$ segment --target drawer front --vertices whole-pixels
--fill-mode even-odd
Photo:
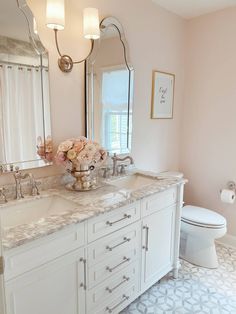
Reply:
[[[141,224],[142,223],[138,222],[126,227],[93,243],[88,247],[88,265],[91,266],[104,260],[110,259],[114,254],[116,254],[122,250],[127,250],[129,247],[131,250],[135,242],[137,246],[140,242]]]
[[[162,209],[171,205],[175,204],[177,200],[177,188],[175,187],[156,194],[142,200],[142,212],[143,216],[146,216],[154,212]]]
[[[50,236],[45,237],[41,239],[33,241],[33,242],[22,246],[18,248],[7,251],[4,255],[5,263],[5,280],[11,279],[23,273],[31,270],[35,268],[67,253],[85,244],[85,224],[81,223],[64,231],[59,232]]]
[[[106,235],[118,230],[140,219],[140,202],[137,202],[105,214],[94,218],[88,221],[88,241],[91,242]]]
[[[88,287],[91,288],[93,287],[112,276],[126,267],[138,259],[138,251],[136,243],[132,243],[134,244],[131,246],[126,250],[120,250],[117,254],[113,254],[113,256],[109,259],[107,259],[88,268]]]
[[[118,295],[114,298],[113,299],[109,298],[105,301],[108,301],[101,306],[101,307],[93,309],[92,311],[88,312],[88,314],[117,314],[119,313],[129,305],[137,296],[138,291],[138,287],[135,282],[125,289]]]
[[[89,313],[93,313],[92,309],[99,307],[103,304],[112,299],[120,296],[123,291],[129,286],[134,284],[134,282],[137,287],[138,283],[139,274],[138,269],[138,262],[135,262],[107,280],[98,286],[92,289],[87,292],[87,307]]]

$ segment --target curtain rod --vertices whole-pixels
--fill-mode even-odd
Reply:
[[[37,68],[43,68],[48,69],[48,67],[46,66],[39,66],[41,65],[37,66],[24,64],[20,63],[16,63],[12,62],[2,61],[0,59],[0,64],[13,65],[22,66],[22,67]]]

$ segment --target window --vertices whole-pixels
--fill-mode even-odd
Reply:
[[[102,93],[101,98],[102,108],[103,142],[103,146],[107,148],[110,152],[115,153],[128,153],[127,142],[128,123],[131,123],[132,119],[128,119],[128,99],[129,95],[128,91],[129,81],[129,72],[126,67],[112,67],[114,68],[107,69],[102,72]],[[131,135],[132,125],[129,125],[129,143],[131,139]],[[132,114],[130,111],[130,115]]]

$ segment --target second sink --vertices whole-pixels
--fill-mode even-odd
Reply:
[[[156,182],[157,182],[158,179],[136,173],[125,177],[119,178],[111,182],[112,185],[114,185],[119,188],[132,189],[138,189],[143,187],[144,186],[152,184]]]

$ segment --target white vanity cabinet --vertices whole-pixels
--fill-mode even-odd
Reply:
[[[5,274],[6,314],[81,314],[85,313],[86,258],[86,252],[84,247],[85,241],[85,224],[82,223],[77,226],[69,227],[62,231],[29,243],[8,251],[4,256],[5,262]]]
[[[79,249],[79,250],[66,255],[13,279],[6,283],[6,292],[7,314],[81,314],[85,313],[85,304],[84,273],[84,249]]]
[[[174,257],[175,241],[174,237],[176,228],[175,223],[175,217],[177,205],[176,203],[177,199],[177,189],[173,188],[154,195],[146,199],[142,200],[142,209],[143,213],[142,226],[142,253],[141,290],[144,291],[147,289],[160,279],[171,270],[173,269],[173,261]],[[177,216],[176,219],[180,219]]]
[[[83,223],[67,227],[66,229],[5,252],[5,281],[7,309],[7,314],[117,314],[172,269],[177,276],[180,223],[183,189],[181,184],[122,207],[89,219]]]
[[[167,273],[172,269],[173,263],[173,233],[172,231],[174,227],[174,206],[170,206],[170,207],[162,209],[158,211],[143,219],[142,227],[143,231],[142,236],[142,281],[141,279],[142,286],[142,290],[144,291],[160,279]]]

